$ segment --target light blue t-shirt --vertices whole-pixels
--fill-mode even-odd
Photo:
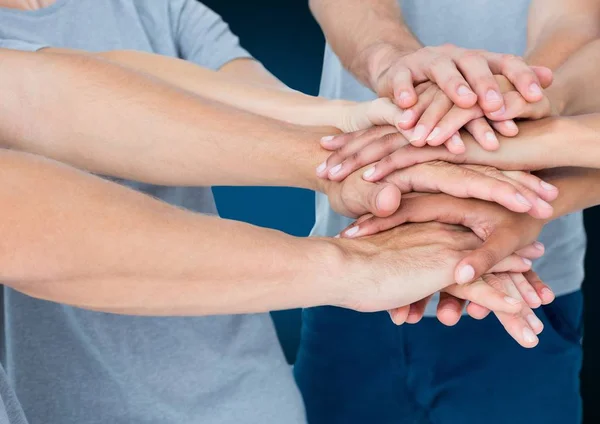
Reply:
[[[460,0],[405,0],[400,2],[405,22],[424,45],[438,45],[449,43],[468,48],[484,49],[490,51],[523,55],[526,46],[527,19],[530,0],[480,0],[476,1]],[[586,238],[581,212],[561,218],[547,225],[538,239],[547,246],[545,256],[534,263],[534,268],[546,283],[550,285],[558,296],[579,290],[584,276],[583,264],[586,245]],[[343,67],[331,48],[327,44],[321,83],[320,95],[329,98],[362,101],[370,100],[376,97],[372,91],[362,85]],[[334,212],[331,208],[326,196],[317,193],[316,204],[316,223],[311,234],[320,236],[337,234],[353,221]],[[426,312],[428,316],[434,316],[437,302],[432,302]]]
[[[157,318],[120,316],[87,311],[31,298],[9,289],[5,290],[6,336],[6,370],[31,424],[173,424],[278,423],[295,424],[305,422],[303,403],[277,340],[269,314],[183,318]],[[249,56],[219,16],[195,0],[58,0],[52,6],[34,11],[0,9],[0,47],[28,50],[49,46],[90,50],[133,49],[182,58],[216,70],[231,60]],[[164,187],[121,181],[129,186],[173,204],[204,213],[217,213],[210,188]]]

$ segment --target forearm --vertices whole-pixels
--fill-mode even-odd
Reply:
[[[396,0],[310,0],[310,7],[314,15],[324,32],[327,40],[345,67],[367,86],[373,87],[373,79],[377,72],[376,67],[385,66],[385,58],[392,53],[413,51],[421,47],[420,43],[403,22],[400,6]]]
[[[159,80],[99,59],[73,55],[22,53],[5,50],[1,52],[0,87],[4,97],[1,105],[0,136],[4,146],[36,153],[66,162],[93,172],[162,185],[284,185],[315,189],[319,188],[313,169],[328,156],[318,145],[318,136],[296,127],[234,109],[179,89]]]
[[[556,71],[553,85],[546,91],[558,111],[566,115],[572,114],[569,103],[579,99],[572,96],[572,90],[578,90],[583,94],[594,94],[589,82],[596,79],[595,73],[597,68],[597,55],[589,43],[600,37],[600,4],[595,0],[534,0],[530,8],[528,27],[528,51],[525,57],[530,64],[546,66]],[[574,107],[582,113],[595,112],[595,108]],[[595,50],[599,45],[595,44]]]
[[[184,211],[123,187],[38,156],[0,149],[0,198],[7,207],[2,208],[0,254],[0,278],[3,283],[32,296],[91,309],[153,315],[196,315],[257,312],[335,302],[332,284],[339,284],[343,277],[338,273],[341,256],[332,243],[318,239],[300,239],[275,231]]]
[[[554,209],[554,213],[551,220],[567,214],[586,209],[600,204],[600,169],[578,168],[559,168],[555,169],[540,171],[538,175],[559,189],[559,196],[552,204]]]
[[[514,137],[500,137],[500,148],[494,152],[484,151],[473,139],[471,135],[463,132],[462,136],[467,145],[467,152],[458,159],[471,163],[487,164],[503,169],[526,170],[538,170],[547,168],[572,167],[600,168],[600,114],[591,114],[572,117],[557,117],[547,118],[535,121],[526,121],[519,124],[519,134]]]
[[[124,66],[130,69],[154,76],[170,84],[209,99],[259,115],[298,125],[338,127],[342,112],[342,105],[350,102],[334,101],[308,95],[288,89],[285,85],[250,83],[240,77],[239,72],[216,72],[184,60],[145,52],[129,50],[119,50],[96,53],[73,50],[52,48],[43,50],[41,54],[50,53],[73,54],[87,54],[106,59]],[[251,66],[250,62],[245,64],[246,68]]]

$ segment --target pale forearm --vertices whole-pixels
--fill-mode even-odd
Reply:
[[[390,49],[409,52],[421,47],[420,43],[403,22],[400,8],[396,0],[310,0],[310,6],[312,11],[324,32],[327,40],[345,67],[357,76],[366,86],[372,86],[372,79],[377,72],[374,68],[382,66]]]
[[[170,84],[209,99],[259,115],[298,125],[338,127],[342,112],[342,102],[329,100],[304,94],[300,92],[291,90],[283,85],[252,83],[246,81],[235,72],[216,72],[181,59],[133,50],[118,50],[96,53],[75,50],[50,48],[42,51],[41,54],[50,53],[73,54],[87,54],[106,59],[124,66],[130,69],[154,76]],[[245,63],[247,68],[251,63]],[[253,65],[262,66],[258,63]]]
[[[42,157],[0,149],[0,200],[9,207],[2,208],[0,254],[0,281],[31,296],[92,309],[152,315],[196,315],[256,312],[336,302],[333,287],[342,277],[336,274],[341,257],[331,243],[317,239],[298,239],[279,232],[184,211],[123,187]]]
[[[488,164],[503,169],[526,170],[536,170],[569,166],[574,167],[600,168],[600,114],[590,114],[573,117],[555,117],[534,121],[523,122],[519,124],[519,134],[515,137],[500,137],[500,148],[494,152],[485,151],[475,142],[469,134],[464,133],[463,137],[468,145],[466,153],[463,160],[472,163]]]
[[[176,88],[159,80],[99,59],[73,55],[25,53],[3,51],[0,85],[4,100],[1,105],[0,136],[5,146],[40,154],[66,162],[93,172],[162,185],[285,185],[316,189],[317,184],[313,169],[328,155],[318,147],[318,137],[296,127],[234,109]]]

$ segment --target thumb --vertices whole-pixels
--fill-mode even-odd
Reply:
[[[508,231],[497,230],[485,241],[481,247],[471,252],[464,258],[460,261],[455,270],[455,279],[458,284],[463,284],[471,282],[479,278],[502,260],[514,253],[519,248],[518,243],[518,237]]]
[[[367,111],[367,117],[371,125],[381,126],[382,125],[391,125],[397,128],[403,111],[388,98],[379,98],[369,103]]]
[[[538,78],[542,87],[543,88],[547,88],[552,84],[553,80],[553,73],[551,69],[543,66],[531,66],[531,68],[534,72]]]
[[[378,217],[386,217],[391,215],[399,209],[401,197],[401,190],[396,186],[389,183],[382,183],[380,184],[374,184],[374,186],[364,200],[367,211]]]

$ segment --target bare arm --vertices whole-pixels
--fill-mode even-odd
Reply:
[[[259,115],[298,125],[318,127],[334,127],[342,131],[349,132],[383,124],[395,125],[400,118],[401,110],[386,99],[361,103],[338,100],[332,100],[311,96],[290,89],[281,83],[271,84],[261,82],[261,69],[268,73],[259,62],[245,59],[230,62],[217,72],[184,60],[145,52],[129,50],[121,50],[93,53],[77,50],[54,48],[46,48],[39,53],[83,54],[106,59],[132,69],[158,78],[168,83],[211,100]]]
[[[531,6],[528,25],[528,50],[527,59],[529,63],[546,66],[555,70],[553,85],[546,90],[556,112],[566,115],[575,115],[600,111],[600,105],[598,101],[600,90],[597,81],[597,70],[600,63],[600,8],[600,3],[594,0],[534,0]]]
[[[0,198],[7,207],[2,210],[2,241],[0,245],[1,280],[8,285],[33,296],[87,308],[138,314],[201,315],[209,314],[255,312],[335,301],[328,288],[338,274],[339,255],[329,242],[295,238],[276,231],[184,211],[123,187],[38,156],[0,149]],[[327,262],[317,258],[328,257]]]

